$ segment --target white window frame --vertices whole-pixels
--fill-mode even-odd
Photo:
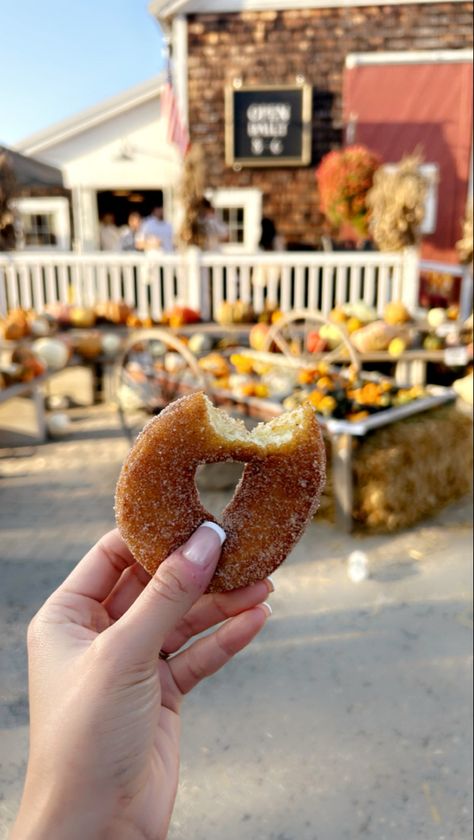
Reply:
[[[421,172],[427,179],[429,183],[425,204],[425,215],[420,230],[423,235],[430,235],[435,233],[437,225],[438,201],[439,173],[439,165],[436,163],[422,163],[419,168]],[[398,169],[398,164],[393,163],[383,164],[383,168],[388,172],[394,172]]]
[[[222,253],[255,253],[258,249],[258,245],[260,238],[262,211],[262,191],[252,188],[232,188],[228,189],[219,189],[207,194],[213,205],[217,209],[238,208],[242,207],[244,211],[244,243],[224,243],[221,247]]]
[[[54,196],[41,196],[39,197],[29,197],[17,198],[13,204],[19,215],[49,215],[53,217],[53,232],[56,238],[56,244],[47,246],[33,245],[25,245],[24,250],[43,250],[65,251],[70,250],[71,237],[69,201],[66,197]]]

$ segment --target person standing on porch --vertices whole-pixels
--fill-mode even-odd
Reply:
[[[137,250],[136,239],[142,224],[142,217],[137,211],[130,213],[128,219],[128,223],[121,232],[120,239],[120,250],[128,252]]]
[[[102,218],[100,226],[100,249],[103,251],[120,251],[120,232],[115,223],[115,217],[113,213],[105,213]]]
[[[171,253],[174,249],[173,244],[173,228],[169,222],[164,221],[163,208],[159,206],[155,206],[149,216],[145,219],[135,239],[136,247],[140,250],[161,250],[167,253]]]
[[[202,250],[210,252],[218,252],[222,243],[229,241],[229,231],[227,226],[217,217],[216,210],[208,199],[203,198],[201,205],[198,224],[201,230]]]

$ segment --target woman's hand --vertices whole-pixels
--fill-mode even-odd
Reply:
[[[269,580],[224,595],[203,595],[218,563],[223,535],[212,524],[200,526],[188,542],[161,564],[153,579],[135,562],[116,530],[109,533],[92,549],[42,607],[32,621],[28,633],[30,714],[30,752],[24,795],[11,840],[95,840],[99,838],[119,840],[166,839],[177,787],[179,763],[179,713],[182,697],[202,680],[217,671],[256,636],[271,611],[263,601],[273,587]],[[212,633],[177,652],[195,635],[225,620],[230,619]],[[158,656],[160,651],[173,655],[166,661]]]

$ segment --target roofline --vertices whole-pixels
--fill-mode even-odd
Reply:
[[[351,53],[346,56],[345,65],[347,69],[351,69],[361,66],[369,66],[383,64],[411,64],[473,62],[473,53],[471,49],[458,49],[456,50],[397,51],[389,52]]]
[[[287,9],[294,10],[296,6],[299,9],[318,8],[357,7],[373,5],[396,5],[401,4],[410,5],[445,2],[445,0],[219,0],[215,0],[213,13],[229,13],[243,11],[266,11],[270,10],[275,11]],[[164,21],[179,14],[210,13],[209,9],[202,11],[202,0],[150,0],[148,7],[150,13],[160,21]],[[449,0],[455,3],[465,2],[463,0]]]
[[[66,119],[52,125],[21,140],[14,145],[14,149],[29,155],[34,155],[95,126],[132,108],[144,103],[158,95],[165,81],[164,73],[150,79],[81,111]]]
[[[182,9],[187,5],[187,0],[165,0],[151,0],[148,6],[148,9],[151,15],[159,19],[163,20],[173,16],[173,15],[181,13]]]

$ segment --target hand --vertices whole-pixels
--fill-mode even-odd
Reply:
[[[28,630],[30,714],[30,752],[24,795],[11,840],[95,840],[99,838],[118,840],[165,840],[176,794],[179,764],[179,712],[183,696],[224,665],[256,636],[271,611],[263,600],[273,588],[269,580],[223,595],[204,595],[220,556],[221,538],[212,527],[202,525],[183,547],[163,562],[152,579],[135,561],[116,531],[110,532],[91,550],[37,613]],[[195,635],[227,619],[226,624],[178,652]],[[160,650],[174,655],[166,661],[158,657]]]

